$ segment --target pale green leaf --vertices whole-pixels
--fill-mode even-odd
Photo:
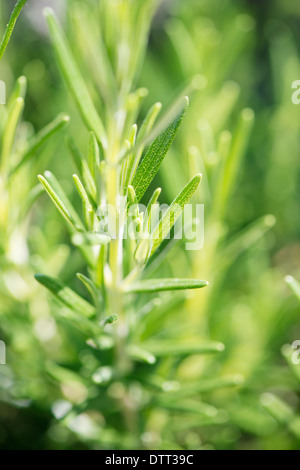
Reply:
[[[56,179],[49,171],[45,172],[45,177],[41,175],[38,176],[39,180],[59,211],[70,224],[77,230],[84,231],[84,227],[75,210]]]
[[[20,76],[17,80],[16,84],[12,93],[8,104],[8,108],[10,108],[13,102],[18,98],[22,98],[25,100],[27,89],[27,78],[24,76]]]
[[[275,395],[271,393],[266,393],[261,396],[261,404],[265,410],[266,410],[276,419],[281,423],[285,423],[286,424],[290,422],[293,418],[295,416],[292,408]]]
[[[55,297],[63,304],[70,309],[79,313],[86,317],[91,317],[95,315],[96,311],[94,307],[71,289],[65,285],[60,281],[45,275],[41,274],[36,274],[35,279],[41,284],[54,294]]]
[[[71,48],[59,26],[53,11],[50,7],[45,9],[45,14],[48,24],[53,45],[57,56],[60,67],[68,86],[72,93],[84,121],[89,129],[93,130],[97,138],[105,149],[107,145],[107,140],[106,135],[102,121],[94,105],[84,81],[71,51]]]
[[[172,278],[170,279],[166,278],[164,279],[156,279],[144,280],[140,281],[128,286],[124,286],[124,291],[128,293],[135,292],[133,293],[146,292],[155,292],[175,290],[182,290],[202,288],[208,285],[207,281],[191,279],[180,279]]]
[[[0,44],[0,59],[1,59],[7,46],[15,26],[16,22],[21,11],[24,5],[26,4],[27,0],[18,0],[11,15],[8,23],[3,37]]]
[[[242,230],[226,245],[222,249],[221,253],[220,260],[217,265],[218,272],[221,268],[223,269],[229,265],[232,265],[233,261],[242,253],[247,250],[253,245],[269,231],[275,225],[276,221],[275,217],[270,214],[260,218]]]
[[[286,276],[285,279],[285,281],[288,285],[292,291],[298,299],[300,302],[300,285],[298,281],[296,279],[291,276]]]
[[[240,165],[247,148],[254,122],[254,112],[250,109],[247,108],[242,111],[236,132],[234,134],[230,150],[227,149],[225,153],[225,160],[221,164],[221,170],[218,175],[217,181],[215,183],[216,187],[216,191],[214,199],[214,206],[213,210],[217,217],[222,217],[227,206],[229,198],[233,190]],[[227,145],[224,140],[224,145],[227,146]],[[221,148],[221,154],[223,153]]]
[[[98,143],[95,135],[94,132],[90,132],[89,137],[89,144],[88,159],[88,163],[90,171],[90,172],[93,178],[95,178],[95,171],[99,168],[100,164],[100,155]]]
[[[2,142],[1,163],[2,171],[11,165],[12,161],[11,159],[15,141],[17,129],[21,118],[24,107],[24,99],[19,97],[13,103],[9,111],[3,135]]]
[[[127,352],[129,356],[133,359],[137,361],[142,362],[149,364],[155,364],[156,360],[155,356],[151,353],[143,348],[133,345],[131,345],[127,347]]]
[[[125,188],[131,183],[135,173],[144,149],[145,145],[144,141],[147,136],[152,129],[155,122],[160,111],[162,107],[161,103],[156,103],[151,107],[146,116],[138,132],[136,139],[136,145],[135,152],[133,152],[129,155],[127,157],[126,173],[124,179],[124,186]],[[130,143],[131,142],[129,138]]]
[[[79,195],[82,201],[83,205],[83,209],[85,221],[87,229],[92,230],[93,226],[94,215],[93,208],[87,193],[79,177],[75,174],[74,173],[73,178],[74,182]]]
[[[128,187],[128,207],[137,205],[137,199],[136,194],[134,189],[130,184]]]
[[[47,140],[65,127],[69,122],[70,118],[65,115],[61,115],[63,116],[59,116],[52,122],[39,132],[29,141],[29,145],[26,151],[22,154],[20,159],[17,165],[13,169],[11,173],[13,173],[19,169],[24,163],[32,157]]]
[[[95,181],[91,173],[88,162],[83,156],[76,145],[74,141],[69,137],[67,140],[67,144],[72,158],[77,169],[80,177],[83,181],[85,185],[86,190],[89,196],[90,201],[93,206],[94,210],[97,210],[97,206],[96,202],[97,196],[97,190],[96,186]]]
[[[78,232],[73,235],[72,240],[72,241],[76,246],[80,246],[86,243],[90,245],[95,246],[107,245],[111,240],[109,236],[105,234],[94,232]]]
[[[215,353],[224,351],[224,346],[222,343],[213,341],[200,342],[190,341],[186,342],[170,340],[164,341],[148,342],[144,344],[145,348],[152,353],[157,357],[170,356],[180,356],[196,354],[202,354]]]
[[[157,188],[154,192],[148,203],[144,221],[144,229],[150,232],[151,225],[153,212],[154,212],[159,195],[160,197],[161,192],[161,188]]]
[[[202,176],[198,174],[187,184],[173,202],[160,221],[157,226],[154,230],[152,234],[152,249],[150,255],[151,256],[157,249],[168,234],[183,211],[185,206],[190,200],[198,188],[201,181]]]
[[[77,277],[83,284],[86,288],[90,295],[97,309],[100,311],[100,292],[96,285],[95,285],[93,281],[86,276],[80,273],[75,274]]]
[[[207,393],[215,390],[235,387],[243,384],[244,380],[241,375],[236,375],[234,376],[228,376],[217,378],[211,378],[198,380],[193,383],[186,383],[182,384],[178,390],[170,391],[165,388],[163,384],[162,385],[163,391],[168,393],[168,399],[176,401],[180,399],[192,396],[196,396],[203,393]]]

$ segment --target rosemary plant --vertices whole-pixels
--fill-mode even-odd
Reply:
[[[199,186],[202,175],[193,176],[161,217],[157,212],[160,188],[155,189],[151,197],[148,191],[178,131],[188,107],[188,98],[181,99],[159,123],[155,124],[161,108],[160,102],[153,105],[139,126],[137,121],[145,89],[133,91],[145,50],[151,18],[155,10],[156,2],[146,0],[143,5],[127,0],[118,2],[101,1],[100,5],[101,17],[105,19],[100,29],[96,29],[98,50],[89,30],[89,21],[93,21],[93,16],[87,9],[77,23],[85,40],[94,46],[90,49],[101,65],[99,79],[102,109],[101,114],[97,109],[72,53],[71,48],[52,11],[48,8],[45,13],[59,66],[89,133],[87,157],[83,156],[73,139],[67,140],[77,171],[73,176],[75,186],[82,203],[82,214],[78,213],[54,175],[48,171],[38,179],[69,226],[72,242],[80,250],[86,261],[86,272],[77,274],[78,279],[85,287],[89,296],[89,301],[58,280],[43,274],[37,274],[36,279],[53,293],[61,305],[55,312],[55,316],[62,316],[84,334],[94,359],[86,367],[91,375],[85,378],[88,394],[79,409],[73,408],[63,413],[63,422],[73,429],[80,409],[82,419],[87,419],[95,406],[105,419],[104,429],[92,438],[101,447],[148,447],[181,446],[177,436],[164,425],[159,431],[152,428],[152,417],[160,409],[186,413],[192,410],[209,419],[210,414],[218,422],[218,411],[194,399],[199,392],[236,385],[239,381],[236,377],[210,378],[197,382],[174,382],[164,365],[176,358],[175,363],[192,354],[218,353],[225,348],[221,343],[213,341],[200,341],[196,330],[188,340],[176,328],[169,331],[167,341],[150,333],[159,324],[161,315],[172,310],[172,297],[168,292],[207,287],[207,281],[182,278],[153,278],[153,274],[163,261],[166,250],[160,248]],[[149,200],[143,211],[138,203]],[[134,236],[124,236],[130,229]],[[97,384],[97,393],[92,385]]]
[[[58,106],[72,116],[64,146],[58,140],[70,118],[62,114],[37,134],[23,118],[27,79],[22,76],[17,81],[6,106],[0,107],[0,447],[20,446],[24,448],[177,449],[299,448],[299,370],[297,349],[299,306],[287,293],[282,278],[288,272],[294,275],[285,279],[299,298],[298,269],[297,187],[299,163],[299,107],[290,104],[290,84],[299,74],[299,62],[292,32],[287,28],[290,3],[278,0],[275,7],[261,6],[265,13],[254,21],[255,7],[227,0],[161,2],[157,0],[68,0],[63,32],[51,9],[45,13],[58,66],[43,67],[49,61],[46,35],[42,34],[36,48],[27,46],[43,29],[24,34],[24,46],[11,44],[11,55],[4,55],[4,74],[11,79],[13,63],[31,82],[30,103],[26,110],[29,121],[35,122],[37,110],[45,123]],[[186,210],[192,201],[193,211],[205,202],[205,242],[202,250],[189,252],[183,246],[204,228]],[[25,0],[17,1],[0,44],[1,59]],[[269,20],[262,29],[262,16],[273,18],[284,13],[285,25]],[[33,10],[36,18],[39,2],[28,2],[28,25]],[[182,215],[188,240],[176,235]],[[264,85],[262,73],[269,73],[274,86]],[[261,59],[267,50],[271,60],[261,69]],[[145,54],[151,23],[155,16],[150,45]],[[3,366],[3,340],[7,345],[7,364]],[[54,205],[40,195],[45,189]],[[69,167],[68,152],[75,170],[73,176]],[[61,87],[58,68],[66,84]],[[167,111],[166,101],[175,101]],[[34,281],[35,277],[52,295]]]

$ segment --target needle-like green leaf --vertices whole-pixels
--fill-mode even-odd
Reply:
[[[0,59],[1,59],[7,46],[15,26],[16,22],[21,11],[24,5],[26,4],[27,0],[18,0],[18,1],[15,6],[8,23],[3,37],[0,44]]]
[[[199,420],[199,415],[202,416],[204,415],[210,418],[216,418],[218,413],[217,409],[210,405],[205,404],[196,400],[188,400],[177,402],[172,402],[174,401],[169,402],[165,396],[164,399],[160,398],[159,400],[155,401],[156,404],[174,412],[185,413],[190,413],[193,415],[198,415]],[[202,425],[202,420],[201,423]]]
[[[98,143],[95,135],[94,132],[90,132],[89,137],[89,144],[88,159],[88,163],[90,171],[91,174],[94,179],[95,177],[95,171],[99,168],[100,164],[100,156]]]
[[[73,178],[74,182],[79,195],[82,200],[84,216],[87,229],[92,230],[93,226],[93,222],[94,216],[92,205],[89,198],[87,193],[79,177],[75,174],[74,173]]]
[[[94,75],[99,85],[103,99],[110,104],[113,103],[117,95],[117,91],[116,80],[113,72],[112,65],[109,59],[109,55],[103,38],[103,31],[98,27],[97,20],[93,11],[88,4],[75,2],[71,11],[72,21],[74,25],[75,33],[80,40],[79,42],[79,46],[82,50],[83,56],[85,56],[91,67],[91,71]]]
[[[41,274],[36,274],[35,279],[41,284],[54,294],[57,299],[67,307],[74,311],[81,314],[86,317],[91,317],[95,315],[96,311],[94,307],[71,289],[65,285],[60,281],[45,275]]]
[[[84,158],[82,154],[79,150],[74,141],[70,136],[67,136],[66,141],[67,146],[70,152],[71,157],[74,164],[81,178],[83,177],[83,162]]]
[[[142,123],[137,136],[137,143],[139,144],[144,141],[145,138],[149,133],[152,129],[160,112],[162,108],[162,104],[159,102],[157,102],[150,108],[143,122]]]
[[[213,341],[209,341],[204,343],[199,342],[195,343],[194,341],[184,342],[167,340],[167,341],[146,342],[144,345],[145,348],[156,356],[158,357],[167,356],[180,356],[194,354],[204,354],[215,353],[224,351],[225,347],[222,343]]]
[[[183,384],[179,390],[171,391],[163,390],[168,393],[168,400],[172,401],[172,400],[176,401],[180,399],[199,394],[200,393],[205,393],[219,389],[235,387],[243,384],[244,380],[241,375],[237,375],[233,376],[229,376],[218,378],[212,378],[200,380],[196,382],[188,384]]]
[[[84,227],[75,210],[67,197],[64,192],[62,188],[54,176],[51,172],[47,171],[44,176],[38,174],[38,178],[46,191],[60,212],[64,217],[71,225],[75,229],[80,231],[84,231]]]
[[[97,207],[96,201],[97,197],[97,190],[95,181],[91,174],[89,166],[87,161],[83,159],[83,180],[85,183],[86,188],[92,202],[95,208]]]
[[[155,122],[160,111],[162,107],[161,103],[156,103],[151,107],[146,116],[140,128],[136,137],[136,146],[135,151],[128,155],[127,156],[126,173],[124,179],[124,186],[125,188],[131,183],[135,173],[144,149],[145,145],[144,141],[146,137],[152,129]]]
[[[89,196],[91,202],[95,210],[97,210],[97,206],[96,202],[97,196],[97,190],[95,181],[91,173],[89,165],[87,161],[83,156],[73,140],[73,139],[67,137],[67,143],[71,156],[81,178],[85,185],[86,190]]]
[[[76,275],[77,277],[83,284],[86,288],[90,295],[97,309],[99,309],[100,305],[99,296],[99,290],[92,280],[90,279],[86,276],[80,273],[77,273]]]
[[[186,279],[179,279],[173,278],[169,279],[167,278],[165,279],[157,279],[143,280],[135,283],[129,286],[124,287],[124,291],[128,293],[135,292],[133,293],[148,292],[154,292],[176,290],[180,290],[195,289],[205,287],[209,284],[207,281],[200,280]]]
[[[226,209],[229,198],[233,190],[242,159],[246,151],[248,143],[254,123],[254,111],[246,107],[242,112],[240,117],[239,124],[233,138],[231,148],[226,156],[226,160],[222,162],[221,171],[219,171],[216,183],[216,193],[214,199],[214,208],[213,210],[217,216],[222,217]]]
[[[151,228],[152,215],[154,210],[155,210],[155,206],[159,197],[161,193],[161,188],[157,188],[154,192],[148,203],[144,221],[144,229],[146,229],[149,233]]]
[[[137,199],[136,194],[134,189],[130,184],[128,187],[128,205],[129,207],[134,206],[137,204]]]
[[[83,119],[89,129],[93,130],[97,138],[105,149],[107,145],[107,138],[102,121],[94,105],[84,81],[74,58],[72,54],[70,46],[59,26],[53,11],[51,8],[45,8],[45,14],[49,28],[52,41],[58,60],[62,72],[70,90],[76,102]]]
[[[265,410],[269,413],[277,420],[281,423],[285,424],[289,424],[295,417],[295,415],[292,408],[284,402],[279,398],[271,393],[266,393],[261,396],[261,401],[260,399],[261,404]]]
[[[8,109],[9,109],[14,101],[18,98],[22,98],[25,100],[27,89],[27,80],[25,76],[20,76],[17,80],[16,84],[10,98],[8,105]]]
[[[30,159],[49,138],[64,128],[69,122],[70,118],[66,114],[58,117],[38,133],[29,141],[29,146],[27,150],[23,153],[20,159],[18,164],[12,169],[11,173],[16,172],[24,163]]]
[[[152,249],[150,255],[151,256],[157,249],[168,234],[174,225],[176,221],[183,211],[185,206],[190,200],[198,188],[201,181],[202,174],[198,174],[187,184],[173,202],[160,221],[157,226],[154,230],[152,234]]]
[[[75,246],[80,246],[84,244],[95,246],[107,245],[111,240],[109,236],[107,235],[95,232],[89,232],[81,233],[83,232],[78,232],[73,235],[72,240]]]
[[[92,206],[89,200],[89,198],[81,181],[78,175],[74,174],[73,177],[74,182],[80,196],[84,204],[86,205],[87,209],[92,210]]]
[[[149,238],[145,237],[140,240],[137,245],[134,255],[135,259],[138,264],[143,265],[146,261],[147,260],[150,248],[150,242]]]
[[[295,295],[299,300],[300,302],[300,285],[298,281],[290,275],[285,277],[285,281]]]
[[[24,107],[24,99],[19,97],[13,103],[8,115],[3,135],[2,144],[1,166],[3,170],[11,165],[12,160],[11,159],[12,153],[14,146],[16,134],[18,127],[22,114]]]
[[[185,98],[184,103],[180,112],[173,121],[155,140],[143,158],[134,176],[132,184],[136,192],[136,193],[139,202],[147,189],[157,173],[175,137],[185,115],[188,105],[188,98]]]
[[[249,226],[239,232],[222,250],[222,254],[219,261],[217,265],[217,270],[223,269],[227,267],[232,264],[235,259],[242,253],[247,250],[253,245],[270,230],[275,226],[276,220],[273,215],[269,214],[260,218],[253,223]]]
[[[155,364],[156,360],[155,356],[150,352],[144,349],[134,345],[131,345],[127,347],[127,352],[130,357],[135,360],[139,362],[141,362],[149,364]]]

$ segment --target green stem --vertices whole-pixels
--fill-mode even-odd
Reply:
[[[115,354],[114,358],[115,364],[115,369],[119,380],[122,380],[132,368],[132,363],[126,351],[127,339],[127,325],[124,310],[124,303],[123,294],[121,287],[123,280],[123,243],[124,219],[123,215],[118,207],[120,200],[120,165],[117,164],[119,153],[116,136],[114,135],[112,142],[110,157],[107,174],[107,203],[115,209],[116,238],[111,241],[109,247],[109,264],[111,275],[109,286],[108,304],[109,314],[118,314],[119,318],[118,322],[115,326],[114,334],[115,338]],[[133,407],[129,405],[129,398],[126,393],[119,403],[124,424],[128,431],[139,439],[138,424],[138,416]],[[115,128],[112,133],[115,134]]]

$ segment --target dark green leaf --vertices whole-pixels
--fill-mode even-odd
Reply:
[[[183,107],[180,112],[166,130],[163,131],[155,140],[142,160],[134,176],[132,184],[135,190],[138,201],[140,200],[149,186],[159,169],[176,135],[188,107],[188,98],[185,98]]]

